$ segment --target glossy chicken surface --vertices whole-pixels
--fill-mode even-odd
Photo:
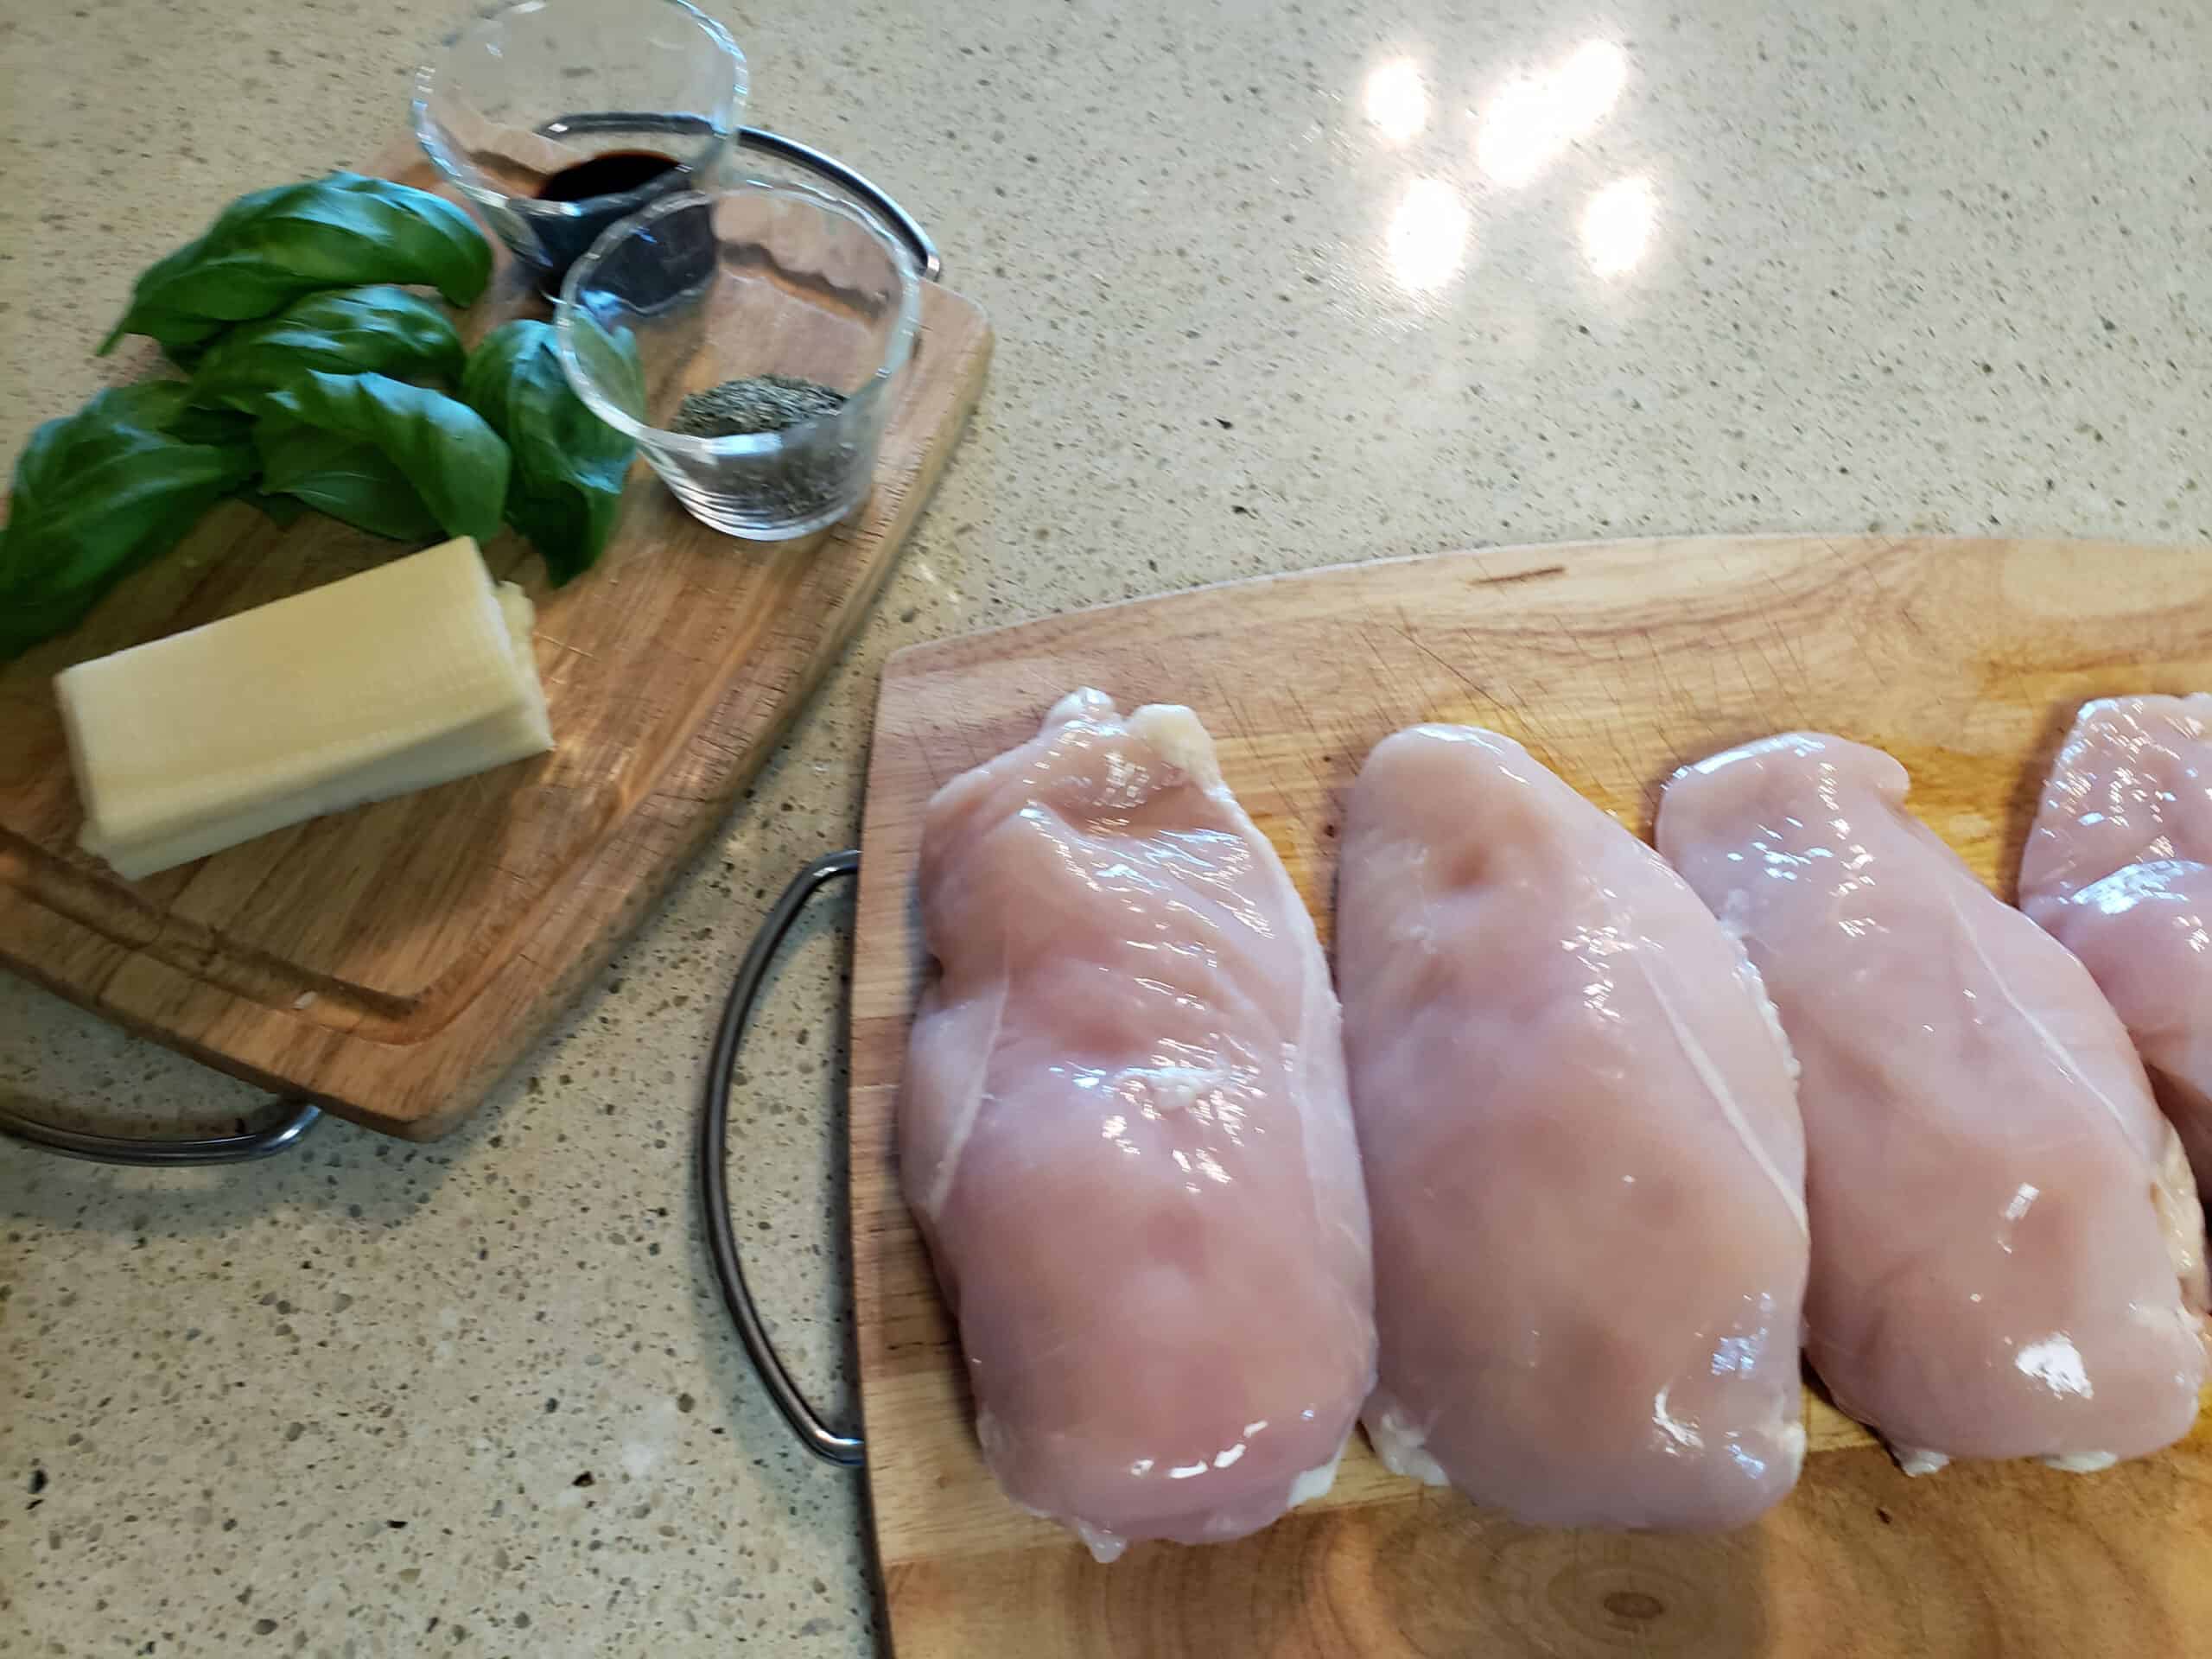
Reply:
[[[1375,1227],[1380,1378],[1364,1421],[1389,1465],[1541,1524],[1707,1529],[1745,1523],[1790,1491],[1803,1456],[1798,1336],[1808,1246],[1802,1204],[1803,1146],[1787,1046],[1744,956],[1680,879],[1641,842],[1503,735],[1466,727],[1416,727],[1384,740],[1366,761],[1349,804],[1339,879],[1338,947],[1350,1067]]]
[[[1072,1526],[1103,1560],[1136,1539],[1211,1541],[1243,1535],[1325,1489],[1374,1372],[1369,1221],[1344,1081],[1339,1013],[1313,925],[1279,858],[1220,779],[1211,740],[1189,709],[1152,705],[1124,716],[1100,693],[1084,690],[1056,705],[1036,738],[948,782],[928,808],[918,887],[924,932],[942,974],[922,995],[898,1113],[901,1179],[958,1321],[986,1459],[1017,1503]]]
[[[2080,963],[2018,911],[1999,902],[1904,804],[1908,775],[1891,755],[1834,737],[1796,732],[1723,753],[1680,772],[1667,786],[1657,823],[1659,847],[1750,950],[1800,1060],[1814,1258],[1807,1304],[1808,1353],[1841,1408],[1878,1430],[1913,1473],[1954,1458],[2036,1458],[2087,1470],[2162,1447],[2185,1433],[2195,1416],[2206,1359],[2183,1281],[2198,1277],[2202,1222],[2193,1184],[2119,1020]]]
[[[2185,696],[2137,696],[2091,702],[2083,707],[2048,779],[2020,870],[2020,906],[2083,960],[2126,1025],[2189,1152],[2199,1185],[2212,1179],[2212,694]]]

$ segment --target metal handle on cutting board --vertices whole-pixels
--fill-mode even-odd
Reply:
[[[300,1143],[324,1116],[320,1107],[310,1102],[286,1097],[274,1103],[285,1109],[254,1130],[227,1135],[180,1137],[119,1137],[73,1130],[32,1118],[0,1106],[0,1135],[22,1144],[81,1160],[112,1165],[160,1167],[194,1166],[253,1161],[283,1152]]]
[[[800,142],[760,128],[741,127],[736,139],[740,147],[768,153],[831,180],[871,208],[912,251],[923,278],[933,282],[942,279],[943,264],[938,249],[924,227],[882,189],[857,171],[832,156]]]
[[[758,994],[782,942],[814,893],[837,879],[857,874],[861,860],[858,850],[843,850],[813,860],[791,880],[764,920],[739,969],[718,1029],[709,1067],[697,1145],[697,1163],[706,1236],[720,1289],[753,1366],[780,1413],[810,1451],[830,1463],[850,1467],[863,1463],[863,1441],[831,1430],[804,1397],[772,1344],[745,1280],[729,1204],[726,1166],[729,1100],[734,1070]]]

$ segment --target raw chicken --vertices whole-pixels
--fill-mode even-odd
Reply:
[[[1667,786],[1657,825],[1660,849],[1749,949],[1800,1059],[1814,1254],[1807,1303],[1808,1353],[1841,1408],[1878,1429],[1914,1474],[1955,1458],[2037,1457],[2064,1469],[2090,1469],[2160,1448],[2187,1433],[2207,1363],[2183,1280],[2197,1276],[2202,1219],[2194,1187],[2120,1022],[2078,961],[2019,912],[1997,900],[1936,836],[1904,810],[1907,773],[1890,754],[1836,738],[1800,732],[1732,749],[1678,773]]]
[[[1804,1452],[1798,1337],[1808,1262],[1802,1136],[1788,1048],[1747,961],[1681,880],[1642,843],[1502,735],[1461,727],[1426,726],[1397,733],[1372,752],[1352,792],[1339,880],[1338,957],[1350,1066],[1375,1227],[1381,1382],[1364,1414],[1369,1434],[1388,1465],[1541,1524],[1704,1529],[1745,1523],[1791,1490]]]
[[[1134,1540],[1217,1541],[1249,1534],[1326,1488],[1374,1370],[1369,1222],[1344,1078],[1339,1015],[1315,929],[1278,857],[1221,780],[1211,739],[1188,709],[1149,705],[1124,718],[1102,693],[1084,690],[1056,705],[1036,738],[945,785],[927,809],[919,884],[923,930],[943,974],[924,994],[912,1030],[899,1125],[902,1180],[960,1325],[985,1458],[1015,1502],[1070,1525],[1105,1560]]]
[[[2199,1185],[2212,1181],[2212,694],[2185,697],[2139,696],[2091,702],[2083,707],[2048,781],[2019,873],[2021,907],[2081,957],[2125,1021],[2189,1152]]]

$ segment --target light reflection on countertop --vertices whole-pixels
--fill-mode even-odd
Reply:
[[[1554,66],[1510,79],[1497,88],[1477,112],[1475,157],[1485,179],[1504,187],[1517,188],[1530,183],[1570,145],[1596,128],[1611,111],[1629,76],[1628,55],[1616,42],[1598,38],[1586,42]]]
[[[1418,177],[1407,186],[1385,235],[1384,252],[1390,272],[1399,285],[1411,292],[1421,293],[1441,287],[1459,272],[1465,261],[1471,216],[1460,194],[1445,180]]]
[[[1611,115],[1631,77],[1630,54],[1613,39],[1589,38],[1548,63],[1521,73],[1490,72],[1488,86],[1454,118],[1432,122],[1431,64],[1419,54],[1385,57],[1365,73],[1357,104],[1365,124],[1379,145],[1404,151],[1426,133],[1429,140],[1403,158],[1408,170],[1379,241],[1382,265],[1394,286],[1409,296],[1430,297],[1475,268],[1478,221],[1522,211],[1556,212],[1557,202],[1520,203],[1519,192],[1535,182]],[[1580,210],[1580,238],[1589,267],[1601,277],[1624,276],[1645,257],[1658,217],[1658,197],[1648,176],[1616,177],[1588,193]]]
[[[1428,94],[1417,61],[1402,57],[1380,65],[1367,76],[1363,99],[1365,114],[1386,142],[1402,145],[1418,135],[1426,127],[1428,113]]]
[[[1639,176],[1622,179],[1606,186],[1592,196],[1582,217],[1580,232],[1583,245],[1592,269],[1604,277],[1626,275],[1643,257],[1650,241],[1657,215],[1657,200],[1649,180]]]

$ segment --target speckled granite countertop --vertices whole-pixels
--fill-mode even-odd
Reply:
[[[793,0],[718,10],[751,54],[754,118],[833,149],[879,178],[940,236],[954,283],[990,308],[1001,341],[984,407],[872,622],[712,850],[561,1027],[451,1140],[409,1147],[332,1124],[300,1155],[232,1172],[114,1173],[0,1149],[0,1650],[21,1655],[862,1653],[875,1647],[857,1484],[800,1453],[766,1404],[718,1309],[693,1217],[684,1145],[715,1003],[773,889],[807,856],[853,840],[876,667],[904,643],[1165,587],[1453,544],[1692,531],[1983,529],[2174,541],[2211,537],[2212,14],[2191,3],[1654,3],[1125,4],[1007,0],[963,7]],[[0,0],[0,448],[93,389],[92,348],[137,272],[240,191],[372,155],[398,130],[417,53],[454,21],[448,0]],[[734,1180],[762,1298],[808,1386],[847,1406],[838,1132],[841,921],[832,906],[793,956],[747,1063]],[[0,981],[0,1090],[106,1123],[228,1120],[257,1097],[13,982]]]

